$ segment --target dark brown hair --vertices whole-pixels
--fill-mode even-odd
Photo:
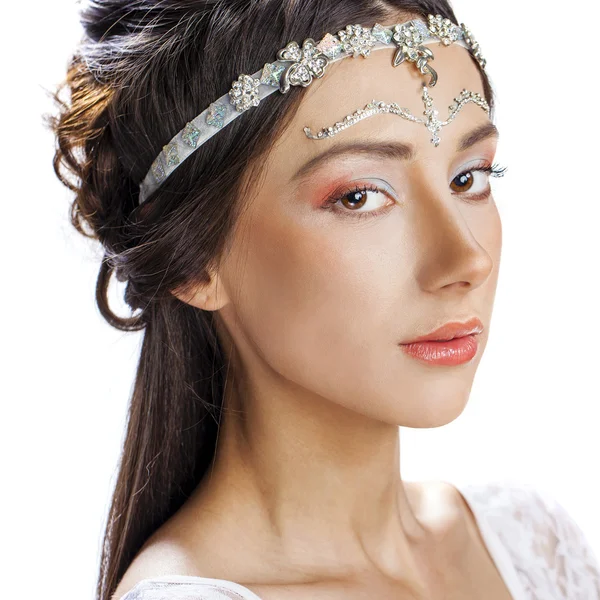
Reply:
[[[213,322],[213,312],[200,310],[177,299],[170,291],[205,280],[211,267],[219,261],[243,203],[245,185],[251,185],[259,173],[256,165],[293,116],[302,97],[302,88],[293,86],[287,94],[274,94],[223,129],[191,155],[142,206],[138,206],[139,184],[159,151],[183,126],[227,90],[240,73],[253,73],[291,40],[318,39],[351,23],[366,24],[397,22],[400,16],[427,18],[427,13],[440,14],[459,24],[447,0],[91,0],[80,13],[84,34],[68,65],[65,78],[52,93],[59,107],[57,115],[44,115],[58,142],[53,163],[58,178],[75,193],[70,212],[71,223],[80,233],[98,240],[105,250],[97,281],[96,296],[100,312],[113,327],[128,331],[144,329],[141,353],[128,413],[123,447],[105,530],[97,588],[97,600],[109,600],[133,558],[151,534],[185,502],[213,461],[221,416],[226,362]],[[112,274],[125,283],[125,299],[134,312],[128,317],[117,316],[108,305],[107,291]],[[474,59],[481,74],[488,103],[494,106],[490,81]]]

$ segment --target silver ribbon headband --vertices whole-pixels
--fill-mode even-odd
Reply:
[[[348,25],[334,36],[327,32],[318,43],[311,38],[305,39],[301,48],[294,40],[277,52],[277,60],[265,64],[262,69],[250,75],[242,74],[233,82],[230,90],[214,102],[191,121],[169,141],[155,159],[140,186],[139,203],[144,202],[186,158],[221,129],[250,108],[258,105],[262,99],[277,91],[286,94],[292,85],[306,87],[316,78],[321,78],[329,64],[348,57],[368,57],[372,50],[396,48],[391,64],[396,67],[405,62],[413,63],[421,73],[430,76],[429,85],[433,87],[437,81],[437,74],[429,63],[434,57],[433,52],[424,46],[438,41],[446,46],[456,43],[469,50],[481,67],[485,68],[486,60],[482,57],[480,47],[467,27],[462,23],[458,25],[438,15],[429,14],[427,23],[420,19],[411,20],[404,23],[386,26],[377,23],[371,28],[356,25]]]

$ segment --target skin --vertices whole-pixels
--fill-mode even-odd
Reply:
[[[487,341],[496,288],[502,243],[501,221],[494,199],[470,200],[468,195],[488,189],[488,175],[476,172],[472,190],[458,192],[449,185],[462,170],[494,162],[497,137],[487,137],[461,153],[456,150],[460,138],[490,118],[478,105],[467,104],[452,123],[440,131],[441,144],[435,148],[425,127],[386,113],[368,118],[327,140],[309,140],[302,130],[307,124],[314,131],[340,120],[373,99],[397,103],[422,116],[421,83],[430,81],[411,63],[392,67],[393,51],[377,50],[367,58],[350,58],[329,66],[326,75],[306,88],[298,114],[270,152],[261,182],[252,190],[227,252],[209,282],[178,298],[201,309],[216,311],[219,336],[231,362],[215,463],[192,497],[148,542],[142,552],[153,573],[186,573],[241,582],[264,598],[373,598],[375,592],[397,598],[476,598],[485,588],[487,598],[509,598],[458,490],[442,482],[405,482],[399,467],[399,426],[425,428],[444,426],[463,412]],[[449,322],[474,316],[485,324],[475,359],[458,366],[431,366],[408,356],[397,346]],[[441,119],[462,88],[483,94],[483,85],[474,63],[464,47],[432,45],[439,81],[430,91]],[[417,156],[409,160],[365,154],[335,157],[295,183],[292,176],[307,160],[339,143],[353,140],[401,141],[413,145]],[[396,193],[395,201],[385,193],[368,192],[362,211],[390,208],[376,217],[356,219],[352,203],[336,204],[346,215],[322,208],[329,194],[343,184],[380,184],[383,179]],[[129,585],[148,574],[137,557]]]

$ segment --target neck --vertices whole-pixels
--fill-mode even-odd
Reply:
[[[196,541],[218,537],[243,541],[244,559],[234,569],[231,555],[222,557],[228,567],[221,577],[229,578],[234,571],[238,581],[255,579],[269,565],[269,571],[303,580],[349,579],[375,575],[396,581],[414,582],[420,557],[431,540],[431,533],[418,517],[418,509],[406,483],[401,480],[399,464],[399,428],[367,417],[306,392],[272,384],[267,388],[246,382],[241,396],[241,386],[226,391],[216,457],[186,510]]]

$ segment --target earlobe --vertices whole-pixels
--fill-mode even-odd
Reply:
[[[209,281],[193,282],[188,282],[170,292],[181,301],[202,310],[213,311],[223,308],[229,301],[228,296],[223,287],[222,282],[218,274],[211,274]]]

